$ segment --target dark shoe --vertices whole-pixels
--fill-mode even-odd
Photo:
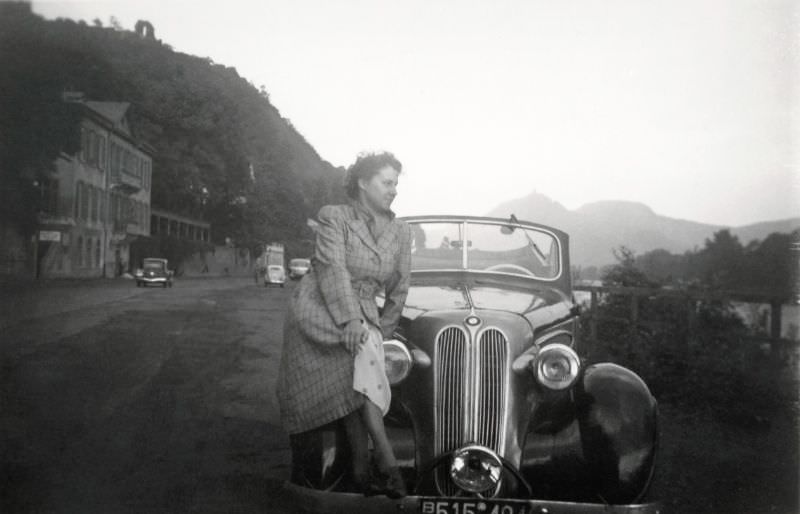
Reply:
[[[365,496],[385,495],[390,498],[397,499],[407,496],[407,491],[398,467],[394,467],[389,469],[388,473],[378,472],[373,474],[364,492]]]
[[[397,499],[407,496],[407,491],[401,474],[398,467],[394,467],[389,470],[385,493],[388,498]]]
[[[364,473],[354,472],[352,475],[352,481],[353,487],[356,492],[366,495],[369,489],[370,485],[370,478],[368,474]]]

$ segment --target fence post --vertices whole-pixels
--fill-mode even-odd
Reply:
[[[771,324],[770,335],[772,339],[781,339],[782,315],[782,302],[773,298],[770,302],[771,313],[770,316]]]
[[[598,297],[596,289],[591,289],[590,296],[590,337],[592,341],[597,341],[597,303]]]

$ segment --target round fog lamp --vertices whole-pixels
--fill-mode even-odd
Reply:
[[[496,454],[487,448],[475,445],[462,448],[454,452],[450,471],[450,475],[455,485],[464,490],[473,493],[480,493],[496,487],[501,478],[502,462]]]
[[[563,390],[573,385],[577,378],[580,366],[578,357],[574,350],[565,345],[557,343],[545,346],[541,349],[536,357],[534,368],[537,381],[542,385],[550,389],[557,390]]]

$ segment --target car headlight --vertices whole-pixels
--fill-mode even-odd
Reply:
[[[496,454],[487,448],[476,445],[472,445],[457,450],[454,452],[449,474],[455,485],[464,490],[473,493],[481,493],[496,487],[501,478],[502,470],[502,462]]]
[[[565,345],[556,343],[542,347],[533,362],[533,370],[536,380],[544,387],[554,390],[563,390],[573,385],[577,379],[580,368],[580,362],[575,350]]]
[[[143,276],[143,270],[141,269],[136,269],[135,272],[135,276],[139,277]]]
[[[386,374],[390,384],[394,385],[400,382],[406,378],[410,372],[412,367],[412,360],[410,352],[404,344],[396,340],[390,340],[383,343],[385,366]]]

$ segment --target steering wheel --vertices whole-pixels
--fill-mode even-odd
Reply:
[[[507,263],[488,266],[484,271],[499,271],[510,270],[506,272],[514,272],[521,273],[525,275],[535,277],[535,274],[528,269],[518,265]]]

